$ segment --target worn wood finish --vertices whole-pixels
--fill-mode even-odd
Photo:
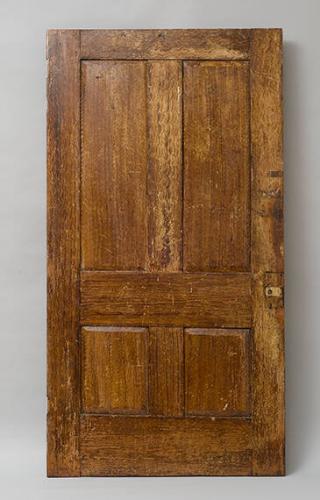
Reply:
[[[284,422],[284,313],[282,297],[266,297],[265,290],[270,286],[283,287],[283,165],[282,134],[282,30],[252,30],[251,55],[251,148],[253,177],[252,190],[252,268],[255,278],[253,301],[254,327],[254,345],[253,360],[254,364],[253,393],[253,422],[255,430],[253,444],[253,475],[281,475],[285,473]]]
[[[182,234],[182,111],[181,107],[182,95],[182,74],[181,63],[176,61],[154,61],[148,63],[147,69],[148,73],[148,178],[149,222],[148,231],[149,253],[149,271],[179,271],[182,266],[181,252]]]
[[[48,68],[47,91],[48,107],[47,134],[48,154],[47,158],[48,174],[47,210],[48,224],[48,282],[47,334],[48,360],[47,384],[48,406],[47,428],[48,444],[47,469],[49,476],[76,476],[80,475],[79,454],[79,384],[77,335],[78,329],[78,287],[78,277],[80,257],[79,232],[79,167],[80,161],[79,104],[80,100],[79,85],[79,31],[51,31],[48,36],[47,45]]]
[[[184,333],[182,328],[156,327],[150,329],[149,360],[149,412],[151,415],[172,416],[180,416],[184,415]]]
[[[81,467],[82,475],[93,476],[135,476],[139,475],[158,476],[187,475],[251,475],[251,427],[250,422],[242,419],[232,421],[224,419],[216,420],[201,418],[182,419],[142,417],[128,417],[85,416],[81,417],[81,454],[82,460]]]
[[[251,327],[251,275],[246,273],[231,274],[215,273],[217,274],[194,273],[136,273],[92,271],[82,271],[81,276],[81,324],[98,324],[113,325],[118,324],[136,326],[157,326],[161,325],[174,326]]]
[[[186,329],[185,348],[185,374],[186,414],[191,415],[238,416],[250,414],[250,367],[249,330],[217,329],[196,329]]]
[[[199,29],[184,30],[178,29],[171,30],[81,30],[81,59],[88,59],[215,59],[222,60],[247,59],[249,54],[250,40],[250,30],[232,29],[215,29],[211,30]]]
[[[146,93],[146,70],[144,62],[94,61],[83,61],[82,66],[82,142],[81,209],[82,267],[90,269],[144,269],[146,264],[147,232],[147,208],[146,191],[147,169],[147,143],[146,138],[147,116]]]
[[[189,271],[244,271],[249,269],[250,257],[250,210],[249,115],[249,70],[247,62],[197,62],[184,62],[184,268]]]
[[[82,328],[82,336],[81,340],[82,346],[81,354],[82,368],[82,411],[87,412],[107,413],[118,414],[124,413],[133,414],[145,414],[148,410],[148,330],[144,328],[123,328],[119,327],[99,328],[87,328]]]
[[[282,30],[52,30],[48,38],[48,476],[109,475],[284,475],[283,188],[282,139]]]

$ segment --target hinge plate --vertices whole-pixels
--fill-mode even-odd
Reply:
[[[283,287],[275,286],[266,286],[265,289],[265,295],[268,297],[275,297],[279,298],[283,297]]]

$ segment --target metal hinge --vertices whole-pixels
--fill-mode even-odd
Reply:
[[[265,289],[265,295],[268,297],[273,297],[282,298],[283,296],[283,287],[275,286],[266,286]]]

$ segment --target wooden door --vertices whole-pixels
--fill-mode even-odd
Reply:
[[[251,30],[54,30],[48,34],[48,472],[52,476],[193,475],[284,475],[283,223],[282,100],[282,35],[279,29],[255,29]]]

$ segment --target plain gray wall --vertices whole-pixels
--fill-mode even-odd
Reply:
[[[117,0],[43,0],[35,1],[1,0],[0,7],[0,103],[0,158],[0,219],[1,225],[0,264],[0,313],[1,323],[0,356],[0,495],[5,499],[125,499],[196,498],[279,499],[317,496],[320,485],[320,406],[319,402],[320,354],[320,151],[320,97],[319,30],[320,2],[316,0],[137,0],[133,1]],[[45,152],[45,33],[48,28],[177,28],[249,27],[280,27],[284,28],[285,56],[284,60],[286,223],[286,345],[287,367],[287,450],[288,478],[178,478],[144,479],[45,479],[45,415],[46,409],[45,386],[46,367],[45,284],[45,218],[46,167]]]

